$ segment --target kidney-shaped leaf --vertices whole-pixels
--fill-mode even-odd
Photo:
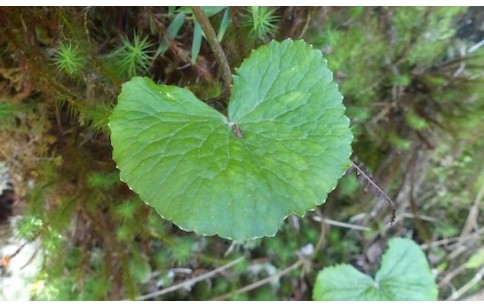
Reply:
[[[110,119],[111,138],[114,159],[120,171],[120,177],[164,218],[171,220],[181,228],[205,235],[217,235],[237,240],[241,240],[274,235],[283,219],[292,212],[301,215],[325,201],[327,194],[333,189],[349,163],[352,136],[342,103],[342,97],[320,52],[303,42],[287,40],[283,42],[273,42],[256,50],[244,61],[234,77],[233,93],[226,117],[196,98],[189,90],[173,86],[157,85],[149,79],[137,77],[124,84],[116,107]]]
[[[313,292],[313,300],[375,300],[379,295],[375,287],[375,283],[372,278],[360,272],[350,265],[344,264],[326,268],[318,274],[315,286]]]
[[[340,265],[323,269],[318,275],[313,292],[313,300],[392,300],[396,301],[415,300],[437,300],[438,290],[435,282],[435,278],[430,269],[424,254],[418,245],[410,239],[394,238],[389,243],[389,248],[383,257],[381,266],[374,279],[360,272],[350,265]]]

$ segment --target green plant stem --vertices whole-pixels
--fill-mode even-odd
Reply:
[[[193,6],[191,8],[196,19],[200,25],[213,52],[220,69],[221,69],[225,85],[225,94],[229,98],[231,94],[232,78],[231,70],[229,65],[225,54],[219,42],[218,42],[216,34],[207,16],[203,11],[201,7]]]

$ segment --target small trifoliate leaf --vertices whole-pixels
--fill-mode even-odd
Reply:
[[[435,278],[430,269],[424,253],[416,243],[408,239],[396,238],[389,241],[389,248],[382,258],[382,264],[374,279],[360,272],[349,265],[340,265],[324,269],[318,274],[313,292],[313,300],[392,300],[396,301],[413,300],[437,300],[438,290],[435,282]]]
[[[323,203],[349,165],[352,137],[341,96],[321,52],[301,41],[287,40],[283,42],[273,42],[256,50],[244,61],[234,77],[233,94],[230,101],[227,117],[196,98],[189,90],[173,86],[158,85],[149,79],[136,77],[124,84],[116,107],[110,119],[111,138],[114,159],[120,171],[120,179],[125,182],[161,215],[185,230],[191,230],[204,235],[217,235],[237,240],[243,240],[274,235],[285,217],[292,213],[302,216],[306,212]]]

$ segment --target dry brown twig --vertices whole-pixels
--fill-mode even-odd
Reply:
[[[170,293],[183,288],[189,287],[196,283],[210,278],[224,271],[229,268],[230,268],[243,261],[245,257],[240,257],[230,262],[211,271],[191,279],[186,280],[180,283],[164,289],[144,295],[136,298],[136,300],[140,301],[149,299],[166,294]]]
[[[351,160],[351,166],[346,173],[356,170],[357,178],[360,184],[365,184],[365,192],[369,191],[373,193],[379,197],[379,198],[384,200],[388,203],[392,210],[391,223],[392,225],[395,221],[396,217],[396,206],[392,200],[378,184],[375,180],[358,166],[358,164]]]
[[[467,235],[474,229],[474,230],[478,229],[478,224],[477,222],[479,214],[479,208],[482,203],[482,199],[484,198],[484,182],[481,186],[479,191],[469,211],[469,213],[464,226],[461,232],[460,236],[463,237]]]
[[[479,271],[474,275],[474,277],[458,290],[452,293],[452,295],[445,300],[457,300],[473,287],[473,286],[482,281],[482,280],[484,276],[484,267],[481,267]]]
[[[233,292],[227,293],[221,296],[212,299],[212,301],[221,301],[229,298],[234,295],[245,293],[252,290],[269,283],[287,274],[303,265],[304,261],[303,259],[300,259],[288,267],[271,276],[268,277],[241,288]]]
[[[212,301],[219,301],[227,299],[235,295],[245,293],[260,287],[284,276],[296,269],[302,266],[308,265],[311,259],[317,256],[317,254],[324,246],[327,232],[326,231],[326,223],[324,219],[319,219],[321,230],[320,235],[315,247],[310,256],[305,257],[298,253],[299,260],[295,262],[291,265],[273,275],[257,281],[244,287],[217,297],[212,299]],[[316,210],[317,217],[323,217],[319,209]]]
[[[460,240],[468,240],[473,238],[477,238],[484,234],[484,228],[482,228],[472,233],[462,237],[462,236],[440,240],[420,245],[420,247],[424,250],[428,249],[431,247],[435,247],[440,246],[449,245]]]

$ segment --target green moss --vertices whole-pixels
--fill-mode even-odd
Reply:
[[[174,243],[171,247],[171,257],[175,264],[180,265],[186,264],[190,259],[194,251],[195,245],[193,238],[189,237],[179,237],[174,239]]]
[[[35,240],[39,235],[41,231],[43,226],[43,222],[40,218],[33,216],[26,216],[23,217],[15,223],[16,232],[20,238],[24,238],[29,241]]]
[[[414,111],[410,110],[405,113],[405,119],[408,125],[414,129],[419,130],[423,130],[429,128],[429,125],[427,121],[421,117],[417,115]]]
[[[66,73],[72,76],[80,74],[83,67],[85,63],[85,59],[80,50],[79,45],[73,45],[71,41],[65,41],[60,43],[56,50],[54,58],[54,62],[56,65],[58,70]]]
[[[112,161],[107,122],[123,81],[136,74],[146,74],[162,83],[186,85],[199,97],[213,106],[224,106],[210,101],[222,94],[222,83],[209,46],[202,42],[198,59],[204,59],[208,66],[198,67],[202,62],[190,63],[194,25],[188,12],[171,27],[177,8],[73,8],[38,8],[0,10],[0,19],[6,23],[0,41],[4,51],[0,56],[0,133],[2,137],[0,160],[8,163],[18,200],[26,207],[23,218],[18,221],[18,234],[29,240],[39,239],[48,257],[33,289],[34,299],[57,300],[97,300],[130,298],[142,292],[148,271],[159,271],[162,288],[190,278],[181,274],[174,277],[166,275],[172,268],[190,266],[193,277],[227,263],[225,255],[231,243],[214,237],[197,237],[178,229],[146,206],[116,179],[116,166]],[[222,41],[232,67],[237,67],[253,48],[274,35],[281,39],[301,33],[307,22],[305,40],[322,50],[344,95],[344,102],[354,135],[353,152],[377,177],[391,196],[408,189],[403,183],[411,169],[409,162],[414,148],[420,149],[415,176],[425,179],[415,192],[419,213],[434,218],[436,222],[425,222],[434,240],[458,236],[483,183],[482,164],[478,158],[484,149],[483,47],[460,58],[461,49],[469,51],[474,43],[452,36],[463,27],[455,21],[467,8],[453,7],[420,7],[286,8],[268,9],[269,19],[258,9],[259,21],[269,20],[269,27],[260,22],[244,27],[245,20],[252,19],[253,8],[229,8],[210,18],[217,28],[226,11],[232,18]],[[388,238],[395,229],[386,227],[386,208],[379,212],[374,198],[350,175],[342,179],[320,212],[329,219],[371,227],[372,231],[364,232],[326,225],[325,244],[311,264],[313,269],[345,262],[354,262],[366,254],[368,245]],[[266,276],[250,277],[247,271],[248,266],[266,261],[282,269],[296,261],[299,248],[318,242],[321,227],[310,215],[285,222],[276,237],[236,246],[229,256],[244,255],[244,261],[193,288],[193,292],[179,291],[166,295],[164,299],[210,299],[239,289]],[[244,300],[289,299],[298,286],[312,286],[315,273],[296,270],[279,279],[280,286],[274,289],[269,286],[231,297]],[[448,273],[467,261],[474,248],[470,247],[466,254],[435,266]],[[402,219],[398,227],[401,232],[415,234],[415,219]],[[452,282],[456,289],[468,282],[475,273],[470,270],[465,274],[454,278]],[[449,248],[444,246],[429,251],[439,260],[445,260]],[[467,10],[466,20],[474,17],[479,8]],[[451,295],[447,289],[442,288],[441,299]],[[420,138],[427,138],[432,150]],[[309,289],[301,295],[308,300]]]
[[[124,79],[124,78],[129,79],[132,77],[145,74],[151,67],[153,59],[152,44],[148,42],[148,37],[142,37],[137,33],[135,32],[131,41],[127,36],[123,36],[121,40],[121,45],[106,59],[107,67],[117,76]]]
[[[466,7],[435,7],[431,8],[423,7],[406,7],[394,10],[393,19],[395,31],[398,41],[396,48],[398,54],[404,52],[406,53],[404,60],[408,65],[415,65],[427,67],[432,64],[445,53],[449,41],[456,31],[453,25],[457,16],[465,11]]]
[[[253,6],[248,9],[244,17],[244,25],[250,29],[250,34],[258,39],[263,41],[267,41],[270,37],[274,36],[277,30],[277,22],[280,18],[276,13],[276,8],[267,7],[259,6]]]
[[[105,174],[97,172],[92,172],[88,174],[87,181],[88,186],[91,188],[108,189],[112,188],[119,183],[119,177],[116,171],[116,173]]]

